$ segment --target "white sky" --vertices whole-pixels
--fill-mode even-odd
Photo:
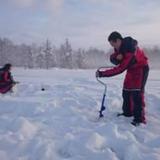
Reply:
[[[83,47],[86,48],[93,46],[100,48],[105,49],[109,46],[107,39],[108,35],[113,31],[119,31],[124,36],[132,36],[139,41],[141,45],[160,45],[160,39],[158,35],[160,35],[160,23],[159,19],[160,11],[159,7],[160,5],[160,1],[158,0],[150,1],[152,0],[0,0],[0,37],[7,37],[16,42],[17,43],[25,42],[26,43],[41,43],[47,39],[47,38],[53,42],[53,44],[58,45],[63,42],[67,37],[71,43],[73,48]]]

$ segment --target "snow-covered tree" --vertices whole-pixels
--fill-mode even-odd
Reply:
[[[44,47],[44,54],[45,52],[44,56],[46,67],[47,69],[55,66],[55,62],[54,57],[52,53],[51,42],[50,44],[49,40],[47,40]]]
[[[72,61],[72,49],[71,44],[70,44],[68,39],[66,39],[65,43],[61,45],[60,50],[59,48],[59,53],[60,67],[65,68],[73,68]]]
[[[84,60],[85,58],[85,51],[84,50],[79,48],[77,52],[74,54],[76,54],[75,59],[76,66],[75,64],[76,68],[80,68],[81,69],[85,68]]]
[[[43,54],[40,53],[36,58],[36,63],[38,68],[43,68],[44,64],[44,58]]]
[[[0,40],[0,65],[4,65],[6,63],[11,62],[9,60],[11,55],[9,54],[11,54],[10,50],[13,45],[11,41],[9,39],[5,38],[1,39]]]

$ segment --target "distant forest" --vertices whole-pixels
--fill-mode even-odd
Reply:
[[[109,57],[112,52],[111,48],[106,51],[102,50],[92,47],[86,50],[87,49],[80,48],[76,50],[73,49],[68,39],[65,40],[64,43],[59,46],[58,47],[54,45],[51,41],[47,40],[44,43],[40,45],[34,44],[29,45],[23,44],[15,44],[14,42],[7,38],[0,38],[0,66],[4,65],[5,63],[9,63],[13,64],[13,66],[29,68],[40,68],[49,69],[55,67],[59,68],[78,69],[89,69],[96,68],[102,66],[106,66],[111,65],[109,61]],[[147,55],[148,56],[151,68],[160,68],[160,49],[158,46],[154,46],[149,48],[145,47],[143,48]]]

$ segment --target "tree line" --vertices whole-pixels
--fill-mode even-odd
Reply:
[[[10,63],[17,67],[34,68],[42,68],[47,69],[56,67],[58,68],[79,69],[85,69],[96,68],[101,66],[105,66],[109,65],[109,56],[112,52],[109,48],[107,52],[106,52],[102,50],[95,48],[92,47],[86,50],[81,48],[77,49],[76,50],[72,48],[71,44],[67,38],[59,47],[58,45],[58,47],[51,43],[48,39],[43,43],[41,45],[33,44],[29,45],[22,43],[24,44],[15,44],[14,42],[7,38],[0,38],[0,66],[4,65],[6,63]],[[159,58],[160,60],[160,48],[156,46],[155,47],[149,48],[144,48],[144,49],[148,56],[151,63],[151,66],[155,68],[160,67]]]
[[[0,64],[1,66],[5,64],[6,63],[11,63],[15,66],[19,67],[32,68],[43,68],[47,69],[55,67],[62,68],[67,68],[71,69],[76,68],[84,69],[91,68],[96,68],[99,63],[104,61],[104,58],[106,54],[103,50],[95,49],[97,48],[90,48],[87,50],[80,48],[76,50],[73,50],[71,45],[68,39],[65,40],[64,43],[57,47],[54,45],[48,40],[46,40],[43,44],[39,45],[35,44],[28,45],[24,44],[15,44],[14,42],[7,38],[0,38]]]

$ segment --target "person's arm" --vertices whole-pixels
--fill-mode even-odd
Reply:
[[[5,71],[3,74],[3,79],[5,82],[9,82],[10,81],[9,77],[9,73]]]
[[[10,72],[4,72],[4,81],[6,82],[10,82],[15,83],[14,79],[13,78],[13,77]]]
[[[121,73],[127,69],[128,69],[128,68],[132,63],[133,65],[133,61],[135,61],[135,57],[133,53],[129,53],[125,54],[125,55],[121,63],[117,66],[110,69],[108,69],[104,71],[98,71],[99,73],[99,77],[109,77],[120,74]]]

